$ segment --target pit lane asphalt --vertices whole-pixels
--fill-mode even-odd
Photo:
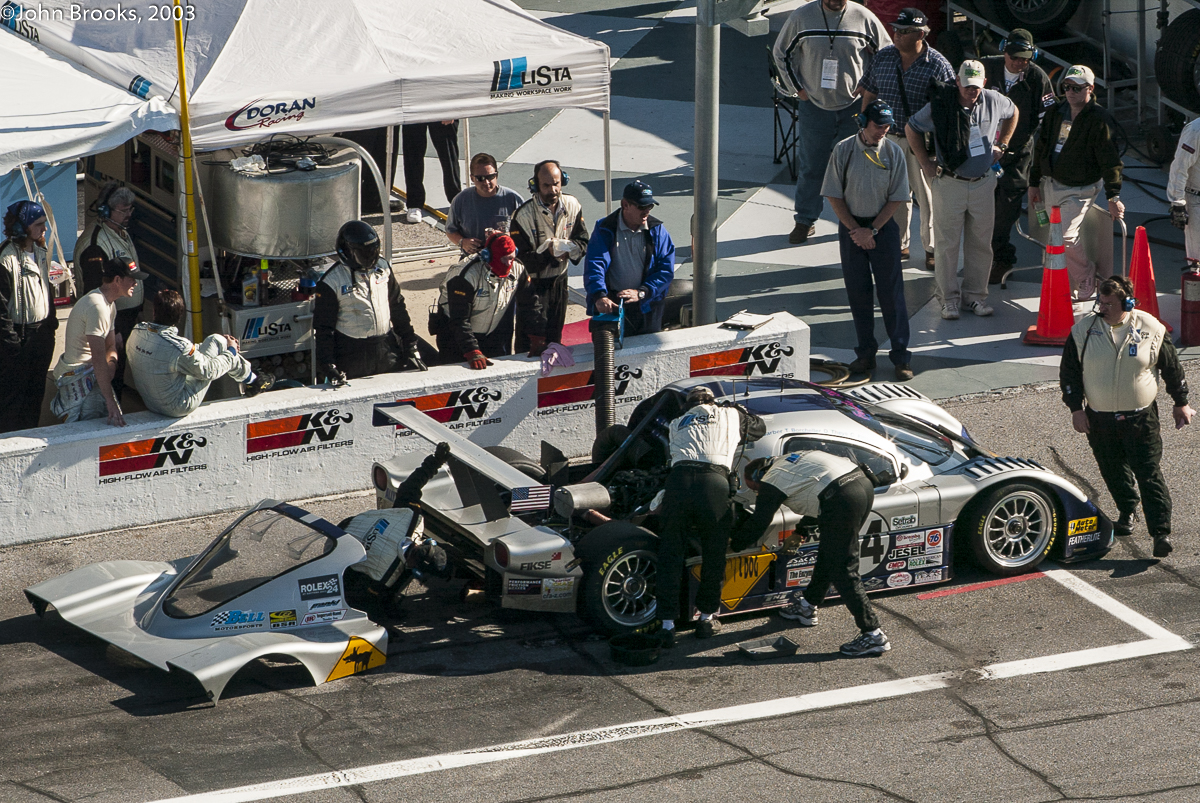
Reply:
[[[837,658],[837,646],[853,634],[852,620],[839,604],[823,608],[819,628],[801,631],[772,616],[732,618],[721,637],[704,642],[687,635],[655,666],[633,669],[613,663],[607,646],[574,617],[516,614],[458,601],[457,586],[438,583],[415,592],[386,666],[314,689],[297,665],[254,664],[234,679],[215,708],[159,671],[129,668],[106,658],[103,644],[52,618],[37,620],[23,598],[22,588],[89,562],[121,558],[165,559],[202,549],[228,516],[0,550],[0,801],[148,801],[630,723],[679,714],[952,671],[961,673],[946,687],[888,699],[671,733],[280,798],[307,801],[755,800],[882,801],[1196,800],[1200,793],[1198,652],[1191,650],[985,682],[961,669],[1139,641],[1146,636],[1046,577],[925,600],[914,590],[874,597],[894,650],[878,660]],[[1164,468],[1175,499],[1175,554],[1155,562],[1144,526],[1102,558],[1067,570],[1178,635],[1200,642],[1200,544],[1197,503],[1189,482],[1200,453],[1200,431],[1166,431]],[[1071,478],[1113,512],[1085,440],[1072,432],[1055,388],[1025,388],[946,402],[980,440],[1002,454],[1031,457]],[[735,642],[785,632],[802,645],[796,657],[754,664],[733,655]],[[364,494],[308,505],[334,522],[373,504]],[[959,560],[952,588],[992,579]]]

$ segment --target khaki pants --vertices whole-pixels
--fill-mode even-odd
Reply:
[[[986,301],[992,258],[992,236],[994,225],[994,200],[996,179],[990,170],[986,177],[973,181],[967,181],[947,175],[937,176],[931,183],[935,249],[935,275],[939,300],[944,304],[953,302],[961,306]],[[960,291],[957,269],[960,252],[963,257],[963,272]]]
[[[1085,244],[1079,241],[1085,216],[1103,191],[1103,182],[1099,181],[1093,184],[1079,187],[1071,186],[1047,177],[1042,179],[1041,188],[1042,201],[1048,214],[1051,207],[1059,206],[1061,215],[1066,262],[1073,299],[1086,299],[1093,296],[1096,288],[1096,264],[1088,260]]]
[[[919,232],[923,248],[927,252],[934,252],[934,233],[930,185],[910,147],[906,137],[902,134],[898,136],[889,134],[894,142],[901,147],[905,155],[910,188],[915,199],[915,204],[920,210],[920,225]],[[901,250],[910,249],[910,223],[914,204],[910,201],[902,204],[898,207],[893,217],[900,229],[901,239]]]

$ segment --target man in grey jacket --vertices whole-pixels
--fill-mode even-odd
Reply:
[[[253,396],[274,386],[274,375],[255,375],[249,363],[238,351],[238,341],[230,335],[211,335],[198,345],[180,335],[176,326],[184,311],[183,299],[175,290],[162,289],[153,298],[154,322],[138,324],[131,333],[127,347],[129,365],[140,396],[150,410],[169,417],[183,417],[194,411],[202,403],[212,381],[226,375],[245,385],[247,396]]]

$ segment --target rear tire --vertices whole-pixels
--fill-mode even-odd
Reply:
[[[1078,11],[1082,0],[995,0],[994,7],[995,19],[1007,29],[1022,28],[1028,29],[1035,37],[1045,34],[1057,33]]]
[[[991,573],[1003,576],[1023,574],[1036,568],[1048,555],[1057,541],[1060,521],[1057,505],[1044,489],[1031,484],[1015,482],[990,489],[972,501],[960,519],[959,531],[968,535],[976,562]]]
[[[501,460],[511,467],[527,475],[540,484],[545,479],[545,471],[538,461],[532,459],[516,450],[501,446],[487,446],[483,449]]]
[[[1176,17],[1163,32],[1158,43],[1155,56],[1155,73],[1162,95],[1190,110],[1200,111],[1200,91],[1197,87],[1198,60],[1200,56],[1200,9],[1191,9]]]
[[[584,557],[580,613],[596,627],[609,636],[639,631],[654,621],[657,615],[656,584],[658,539],[651,532],[625,521],[613,521],[596,528],[580,542],[579,551]]]

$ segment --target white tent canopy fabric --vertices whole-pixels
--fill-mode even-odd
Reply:
[[[197,149],[215,149],[259,140],[273,133],[304,135],[548,108],[609,110],[609,47],[543,23],[506,0],[252,0],[209,0],[185,8],[195,17],[184,24],[193,141]],[[140,20],[71,20],[70,1],[42,0],[32,21],[42,45],[87,68],[114,86],[128,86],[144,98],[164,97],[175,107],[176,67],[173,21],[144,19],[151,7],[139,7]],[[0,111],[0,127],[11,110]],[[125,103],[138,100],[126,92]]]
[[[0,30],[0,97],[5,101],[0,107],[0,176],[27,162],[58,162],[110,150],[145,130],[166,130],[179,127],[177,111],[160,98],[142,99],[82,71],[62,57],[48,52],[19,36]]]

